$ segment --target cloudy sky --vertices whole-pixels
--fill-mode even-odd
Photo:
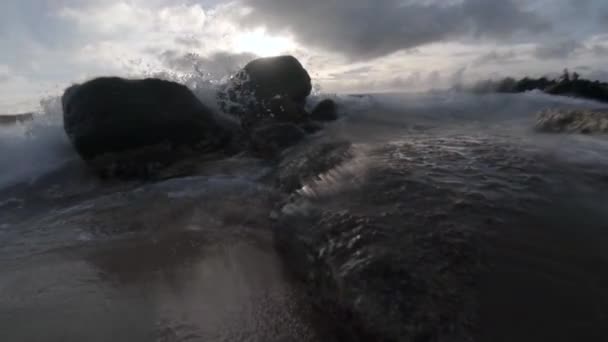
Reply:
[[[604,62],[608,56],[608,0],[259,0],[0,0],[0,113],[30,110],[40,97],[58,94],[72,82],[109,74],[135,77],[163,72],[174,75],[199,73],[211,80],[220,79],[254,57],[289,53],[299,58],[312,75],[318,88],[326,92],[417,91],[509,75],[552,75],[567,67],[586,76],[608,80],[608,66]]]

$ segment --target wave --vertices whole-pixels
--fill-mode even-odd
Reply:
[[[14,124],[0,127],[0,169],[0,188],[20,182],[33,181],[39,176],[56,169],[67,162],[77,157],[63,131],[62,122],[62,113],[59,97],[45,99],[41,101],[42,110],[34,115],[31,121],[19,122]]]
[[[311,108],[322,99],[331,98],[337,102],[342,120],[330,127],[326,134],[342,135],[356,141],[377,140],[389,140],[394,136],[400,136],[409,130],[418,130],[457,125],[461,131],[468,124],[485,123],[487,128],[492,124],[504,127],[505,122],[517,123],[517,129],[521,131],[531,128],[534,113],[548,107],[572,108],[576,107],[599,108],[603,105],[593,101],[553,96],[538,92],[530,92],[523,94],[492,94],[480,95],[448,91],[421,93],[397,93],[349,95],[314,93],[308,98],[308,107]],[[58,96],[41,100],[41,111],[34,114],[32,121],[0,126],[0,166],[3,170],[0,174],[0,189],[21,182],[30,182],[78,158],[71,146],[63,130],[61,102]],[[229,78],[210,79],[206,76],[192,75],[158,74],[148,75],[180,82],[187,85],[201,101],[221,113],[221,108],[217,100],[217,94]]]

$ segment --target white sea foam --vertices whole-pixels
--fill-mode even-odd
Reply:
[[[31,121],[23,122],[8,126],[0,127],[0,174],[0,188],[20,182],[30,181],[41,175],[58,168],[66,162],[75,158],[76,155],[63,131],[62,124],[60,102],[58,98],[50,98],[41,101],[42,109],[40,113],[36,113]]]

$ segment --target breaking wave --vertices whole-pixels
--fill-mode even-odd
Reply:
[[[338,103],[342,120],[329,128],[327,135],[344,136],[355,141],[385,141],[398,140],[404,133],[439,128],[448,128],[457,123],[458,130],[469,129],[476,130],[480,128],[489,129],[498,127],[502,130],[509,128],[517,134],[527,133],[533,125],[534,114],[542,109],[555,107],[566,108],[598,108],[602,105],[592,101],[552,96],[537,92],[521,94],[495,94],[479,95],[448,91],[410,94],[396,93],[365,95],[344,95],[315,93],[307,99],[310,108],[322,99],[330,97]],[[33,120],[12,125],[0,126],[0,166],[3,171],[0,175],[0,188],[22,182],[30,182],[43,175],[78,159],[63,131],[60,96],[41,100],[41,110],[35,114]],[[207,76],[188,75],[156,74],[154,76],[177,81],[187,85],[202,102],[221,113],[221,108],[217,100],[217,94],[221,91],[228,78],[211,79]]]

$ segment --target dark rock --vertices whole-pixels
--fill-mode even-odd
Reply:
[[[604,102],[608,102],[608,83],[593,82],[588,80],[577,79],[572,81],[564,80],[556,84],[546,88],[545,90],[548,94],[557,95],[561,95],[577,97],[595,100]]]
[[[527,77],[519,80],[509,77],[499,81],[487,80],[479,82],[471,87],[472,91],[480,93],[494,92],[505,93],[520,93],[535,90],[539,90],[552,95],[569,96],[589,99],[604,102],[608,102],[608,83],[581,79],[575,72],[571,78],[566,69],[563,77],[558,80],[550,80],[544,77],[538,79]]]
[[[311,117],[312,120],[321,121],[333,121],[338,119],[337,109],[337,105],[332,99],[327,99],[322,101],[316,106],[312,112]]]
[[[311,134],[313,134],[320,131],[323,127],[319,124],[315,122],[311,121],[307,121],[303,123],[298,126],[303,129],[306,133]]]
[[[306,99],[310,94],[312,90],[311,79],[309,75],[298,60],[292,56],[281,56],[277,57],[263,58],[252,61],[246,65],[239,77],[244,81],[243,86],[247,88],[255,95],[258,100],[270,100],[278,95],[292,101],[299,106],[304,106]]]
[[[277,156],[284,150],[295,145],[301,141],[306,137],[306,133],[294,124],[284,123],[277,123],[273,124],[269,124],[255,129],[251,135],[251,141],[254,152],[264,157],[272,158]]]
[[[185,147],[197,151],[214,151],[226,145],[230,140],[232,133],[225,122],[219,120],[210,109],[200,102],[188,88],[176,83],[157,79],[129,80],[113,77],[95,79],[80,85],[75,85],[67,89],[62,98],[65,131],[79,154],[87,161],[103,155],[113,155],[152,146],[163,146],[160,150],[166,151],[160,159],[161,163],[169,161],[175,149]],[[141,159],[154,162],[156,153],[143,153]]]
[[[262,126],[271,123],[292,123],[297,124],[307,122],[309,115],[304,108],[297,105],[289,99],[276,97],[267,101],[257,103],[254,109],[241,115],[241,122],[242,126],[246,131],[250,131],[256,127]]]
[[[279,56],[281,57],[264,58],[255,60],[246,65],[244,69],[235,75],[228,86],[219,95],[220,103],[225,111],[240,118],[243,126],[247,130],[251,130],[257,126],[266,125],[269,121],[276,122],[287,122],[298,123],[307,120],[309,115],[304,109],[306,98],[310,95],[312,88],[310,76],[297,59],[291,56]]]

